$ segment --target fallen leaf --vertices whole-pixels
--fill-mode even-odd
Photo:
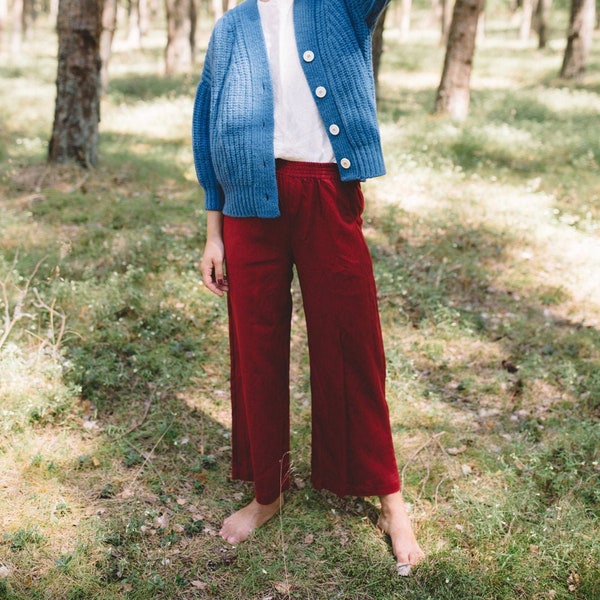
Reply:
[[[579,574],[573,571],[571,571],[569,576],[567,580],[568,586],[568,590],[571,591],[576,591],[578,587],[580,582],[580,578]]]
[[[456,447],[448,448],[447,449],[447,453],[451,455],[455,455],[459,454],[463,452],[467,449],[467,446],[463,444],[459,447],[455,448]]]
[[[167,513],[163,513],[162,515],[157,516],[154,520],[154,526],[159,529],[167,529],[169,526],[169,517]]]
[[[304,544],[309,545],[313,543],[314,541],[314,535],[312,534],[307,534],[304,539]]]
[[[289,596],[290,595],[292,586],[289,582],[278,582],[273,585],[278,593]]]
[[[192,478],[201,483],[205,483],[208,482],[208,477],[207,473],[203,472],[199,472],[201,473],[192,473],[191,476]]]
[[[191,585],[196,588],[199,589],[203,590],[207,588],[208,586],[208,584],[199,580],[196,580],[191,582]]]

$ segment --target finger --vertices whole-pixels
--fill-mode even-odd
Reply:
[[[220,289],[215,280],[214,274],[214,270],[211,262],[203,262],[201,266],[201,272],[204,285],[212,292],[219,296],[223,296],[223,291]]]

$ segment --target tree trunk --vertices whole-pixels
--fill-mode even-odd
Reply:
[[[523,0],[522,5],[522,16],[519,34],[519,38],[521,42],[527,42],[529,39],[531,30],[532,22],[534,11],[534,4],[535,0]]]
[[[453,7],[452,0],[440,0],[440,18],[441,44],[447,44],[450,26]]]
[[[53,128],[48,157],[50,162],[62,163],[74,161],[85,167],[96,165],[98,153],[98,125],[100,118],[100,57],[99,46],[102,23],[102,0],[60,0],[57,24],[59,47],[58,52],[57,93]]]
[[[141,46],[140,11],[140,0],[129,0],[128,11],[128,42],[131,47],[136,48],[140,48]]]
[[[141,37],[147,36],[150,28],[150,8],[148,0],[138,0],[139,4],[139,26]]]
[[[6,28],[8,20],[8,0],[0,0],[0,43],[2,42]]]
[[[102,30],[100,40],[101,76],[101,87],[102,91],[107,91],[109,80],[109,65],[112,52],[112,44],[117,25],[117,0],[104,0],[104,4],[102,16]]]
[[[551,0],[538,0],[535,18],[535,27],[538,37],[538,48],[541,49],[545,48],[547,44],[549,27],[548,26],[548,22],[551,5]]]
[[[449,32],[443,71],[435,102],[434,113],[439,114],[448,114],[454,119],[463,120],[467,117],[470,98],[470,79],[474,54],[478,20],[483,7],[484,0],[456,0]]]
[[[58,15],[59,0],[50,0],[49,16],[50,22],[55,23],[56,23]]]
[[[192,39],[195,29],[195,24],[191,23],[195,10],[193,0],[165,0],[167,20],[168,37],[166,51],[166,74],[171,75],[176,73],[187,72],[191,70],[193,59],[193,54]]]
[[[29,42],[33,37],[33,29],[35,18],[35,8],[33,0],[23,0],[22,20],[22,24],[23,38]]]
[[[222,16],[224,12],[223,5],[223,0],[212,0],[212,8],[215,21],[217,20]]]
[[[377,92],[378,92],[378,83],[381,58],[383,51],[383,35],[385,18],[388,11],[387,7],[380,16],[376,25],[376,27],[373,33],[372,44],[372,55],[374,79]]]
[[[406,40],[410,31],[410,27],[412,6],[412,0],[401,0],[400,25],[400,37],[402,41]]]
[[[567,79],[577,79],[583,76],[586,69],[593,33],[595,14],[595,0],[572,0],[570,22],[567,39],[567,43],[560,75],[560,77]]]
[[[12,27],[11,48],[11,52],[16,55],[20,54],[23,40],[23,22],[24,0],[13,0],[12,9]]]

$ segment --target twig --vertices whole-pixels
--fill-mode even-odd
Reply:
[[[435,442],[438,443],[439,438],[445,434],[446,432],[443,431],[433,435],[416,450],[413,454],[407,461],[403,467],[401,473],[401,488],[404,489],[404,481],[405,473],[410,464],[414,461],[421,452],[430,445]]]
[[[157,441],[152,448],[148,454],[144,456],[144,461],[137,471],[134,475],[126,489],[126,492],[130,490],[135,482],[139,477],[148,463],[157,474],[162,483],[162,478],[159,471],[155,469],[152,463],[151,459],[156,449],[166,434],[171,428],[174,421],[174,418],[169,425],[165,429],[162,433]],[[139,451],[132,443],[125,439],[125,442],[131,445],[135,450],[139,452]]]
[[[50,316],[50,330],[52,333],[52,337],[54,341],[51,345],[55,353],[57,352],[65,332],[67,318],[65,314],[54,309],[55,300],[52,301],[52,305],[47,304],[40,296],[37,288],[32,288],[37,301],[36,307],[46,310]],[[60,318],[60,325],[57,337],[54,334],[55,331],[54,320],[55,315]]]
[[[11,315],[10,305],[7,290],[10,274],[16,268],[16,264],[18,257],[17,253],[13,261],[12,269],[3,281],[0,281],[0,287],[2,290],[2,295],[4,306],[4,329],[0,338],[0,348],[4,345],[16,323],[23,318],[32,318],[33,315],[23,312],[23,305],[28,293],[33,279],[41,266],[47,257],[42,258],[36,265],[22,288],[15,286],[18,291],[16,302]]]
[[[154,398],[153,394],[145,403],[145,410],[141,420],[134,424],[126,431],[122,434],[116,438],[117,440],[122,438],[130,434],[136,430],[144,424],[148,416]]]
[[[278,513],[279,519],[280,539],[281,543],[281,549],[286,590],[286,598],[290,598],[290,592],[291,586],[289,580],[289,575],[287,567],[287,557],[285,545],[285,537],[283,529],[283,520],[282,509],[283,505],[282,496],[280,495],[279,509]],[[285,462],[286,455],[290,456],[287,451],[280,462],[280,494],[283,494],[282,488],[284,479],[283,466]],[[292,467],[291,463],[288,469],[287,476],[291,478]]]

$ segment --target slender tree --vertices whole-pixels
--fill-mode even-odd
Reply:
[[[102,19],[102,30],[100,38],[101,77],[101,85],[102,91],[107,91],[109,80],[109,65],[112,52],[112,44],[117,25],[117,0],[104,0]]]
[[[458,120],[463,120],[467,117],[470,98],[470,79],[474,55],[478,21],[484,5],[484,0],[456,0],[449,32],[443,71],[435,102],[434,113],[439,114],[447,114]]]
[[[0,0],[0,42],[2,41],[8,20],[8,0]]]
[[[224,12],[236,6],[238,0],[211,0],[212,7],[212,11],[215,19],[216,20],[222,16]]]
[[[534,5],[536,0],[522,0],[522,17],[520,26],[519,37],[522,42],[527,42],[529,39],[532,26],[533,16],[536,8]]]
[[[591,47],[595,17],[595,0],[572,0],[569,27],[567,35],[567,45],[565,51],[562,67],[560,73],[561,77],[567,79],[576,79],[582,77],[586,69],[589,52]]]
[[[549,23],[549,16],[551,8],[552,0],[538,0],[536,10],[535,18],[534,22],[536,31],[538,36],[538,48],[542,49],[546,47],[548,39]]]
[[[400,21],[400,35],[402,40],[405,41],[408,37],[410,31],[411,21],[412,4],[412,0],[401,0]]]
[[[36,8],[34,0],[23,0],[22,26],[24,39],[31,40],[33,36],[33,30],[36,13]]]
[[[94,166],[97,162],[98,150],[98,125],[100,117],[100,70],[101,62],[99,49],[102,24],[102,0],[60,0],[57,25],[59,47],[58,52],[57,91],[53,129],[49,147],[48,161],[57,163],[76,162],[85,167]]]
[[[193,59],[193,55],[196,11],[194,0],[165,0],[168,36],[165,55],[166,63],[166,74],[170,75],[191,70]]]
[[[128,41],[131,46],[135,48],[141,48],[141,38],[142,36],[140,24],[140,0],[129,0],[128,9]]]

